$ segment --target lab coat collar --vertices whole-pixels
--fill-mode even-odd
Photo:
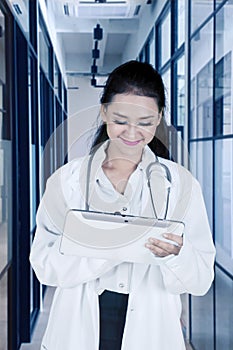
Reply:
[[[143,150],[142,156],[141,160],[138,165],[138,168],[142,170],[145,170],[149,164],[156,161],[156,157],[154,153],[151,150],[148,145],[146,145]],[[104,142],[96,151],[93,158],[93,161],[99,163],[100,166],[102,166],[102,164],[106,156],[106,150],[108,146],[110,141],[108,140]]]
[[[74,171],[71,175],[72,179],[70,179],[70,184],[74,191],[76,189],[78,184],[80,184],[82,188],[86,188],[87,171],[88,163],[91,162],[91,173],[95,175],[90,177],[90,182],[96,181],[98,179],[98,175],[102,170],[102,164],[106,156],[106,150],[109,144],[109,140],[106,140],[93,154],[89,154],[81,160],[81,167],[79,172]],[[162,159],[156,157],[147,144],[144,148],[141,161],[138,165],[138,169],[142,170],[146,178],[147,177],[146,170],[149,165],[157,160],[160,162]],[[171,187],[170,181],[164,177],[164,169],[161,167],[157,167],[161,169],[156,171],[165,178],[165,186],[166,188]],[[90,158],[93,157],[93,159]]]
[[[143,150],[141,161],[139,163],[137,167],[141,170],[146,174],[147,167],[152,163],[156,163],[160,164],[161,163],[159,162],[164,163],[162,158],[156,156],[153,152],[149,147],[150,146],[146,145]],[[106,157],[106,150],[108,146],[110,141],[108,140],[107,140],[99,147],[95,153],[92,161],[99,165],[99,171],[102,166],[103,161]],[[156,172],[159,173],[163,178],[165,174],[165,171],[162,166],[157,168]],[[171,181],[165,177],[166,188],[171,187]]]

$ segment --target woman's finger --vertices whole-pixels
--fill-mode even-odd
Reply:
[[[164,256],[172,255],[170,254],[178,255],[182,246],[182,240],[180,245],[179,242],[176,241],[177,245],[159,240],[151,237],[146,245],[146,247],[152,251],[155,255],[161,256],[165,257]]]
[[[171,233],[167,233],[163,234],[163,237],[167,239],[171,240],[178,244],[178,246],[182,247],[183,245],[183,234],[182,236]]]
[[[164,257],[170,255],[170,253],[163,249],[155,245],[147,243],[145,246],[155,255],[160,257]]]

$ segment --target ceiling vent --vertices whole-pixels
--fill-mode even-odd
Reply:
[[[13,4],[13,7],[17,15],[21,15],[22,13],[22,11],[19,5],[17,4]]]
[[[17,15],[22,15],[27,13],[28,6],[27,2],[24,1],[26,0],[10,0],[10,3],[13,9]]]
[[[146,4],[146,0],[97,0],[99,1],[91,0],[80,0],[78,1],[72,0],[68,1],[63,1],[63,11],[64,15],[69,16],[73,16],[81,18],[126,18],[138,16],[140,12],[142,5]]]

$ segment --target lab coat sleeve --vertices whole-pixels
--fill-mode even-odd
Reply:
[[[55,173],[47,182],[46,190],[39,207],[37,214],[37,227],[35,237],[32,244],[30,256],[30,261],[38,279],[43,284],[53,286],[58,286],[64,288],[71,288],[95,279],[108,271],[119,263],[102,259],[97,259],[73,256],[66,256],[60,253],[59,250],[61,240],[61,236],[64,219],[67,209],[61,187],[60,177]]]
[[[192,183],[192,190],[191,197],[187,211],[184,218],[185,230],[183,245],[178,256],[173,256],[160,265],[166,289],[175,294],[188,293],[195,295],[204,295],[210,287],[214,277],[214,270],[215,248],[213,244],[212,238],[205,206],[200,186],[197,180],[193,178]]]

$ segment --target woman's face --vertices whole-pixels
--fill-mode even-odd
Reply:
[[[159,111],[158,106],[154,98],[144,96],[140,96],[132,94],[116,94],[113,99],[113,101],[105,106],[102,106],[101,113],[103,121],[107,124],[107,132],[112,146],[114,145],[119,152],[130,154],[141,152],[144,146],[151,142],[154,136],[161,119],[161,114]]]

